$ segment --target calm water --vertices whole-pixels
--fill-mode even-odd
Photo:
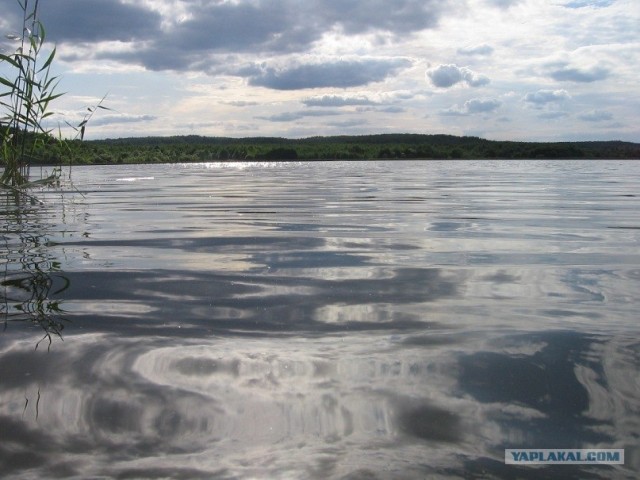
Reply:
[[[516,478],[636,478],[640,465],[640,162],[480,162],[275,163],[81,167],[73,169],[74,190],[38,192],[43,208],[0,198],[0,315],[5,327],[0,333],[0,474],[9,478],[83,478],[310,479]],[[504,464],[504,448],[592,448],[625,448],[625,466],[512,467]]]

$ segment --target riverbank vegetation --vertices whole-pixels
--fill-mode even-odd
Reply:
[[[295,160],[357,160],[380,159],[640,159],[640,144],[620,141],[547,143],[494,141],[473,137],[461,137],[446,135],[397,134],[380,135],[316,137],[300,139],[290,139],[270,137],[237,138],[189,136],[128,138],[69,142],[69,148],[76,163],[91,164],[198,162],[210,161]],[[40,157],[46,163],[57,163],[66,161],[53,150],[50,155]]]
[[[98,109],[109,109],[102,105],[104,96],[97,105],[88,108],[82,121],[76,126],[66,123],[74,132],[73,140],[64,138],[60,127],[54,129],[48,122],[54,113],[50,108],[50,103],[65,94],[57,91],[60,78],[52,74],[52,64],[56,55],[56,48],[45,47],[46,29],[38,17],[39,1],[17,0],[22,13],[22,23],[20,33],[5,34],[5,39],[13,44],[12,51],[0,52],[0,65],[3,69],[0,75],[0,168],[0,187],[30,197],[25,191],[30,187],[60,183],[61,169],[55,169],[48,177],[33,181],[30,177],[31,166],[40,164],[72,165],[75,144],[83,139],[86,125]]]
[[[30,5],[28,0],[23,2],[18,2],[23,12],[21,34],[10,34],[5,37],[16,44],[14,51],[8,54],[0,53],[0,62],[8,68],[8,73],[0,77],[0,114],[0,155],[4,168],[0,179],[0,183],[8,188],[20,187],[28,183],[30,166],[41,150],[58,151],[50,131],[43,127],[45,119],[52,115],[48,104],[63,94],[55,92],[59,79],[51,74],[51,67],[56,51],[55,47],[43,58],[46,33],[43,25],[38,19],[38,1]]]

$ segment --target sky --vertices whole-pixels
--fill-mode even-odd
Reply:
[[[238,137],[271,136],[294,138],[314,136],[407,133],[467,135],[496,140],[541,141],[618,140],[640,142],[640,92],[637,69],[640,64],[640,2],[636,0],[110,0],[39,0],[40,18],[46,28],[48,48],[57,47],[54,70],[60,77],[59,90],[67,93],[51,105],[56,124],[79,123],[89,108],[106,95],[104,105],[112,110],[99,110],[88,123],[86,139],[162,135],[199,135]],[[0,0],[0,46],[6,54],[17,47],[5,34],[18,34],[22,25],[18,0]]]

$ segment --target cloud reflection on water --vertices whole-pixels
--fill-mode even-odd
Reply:
[[[580,178],[565,162],[549,166],[504,164],[497,176],[488,164],[397,163],[402,169],[373,161],[366,176],[353,164],[269,165],[269,176],[257,165],[212,172],[205,167],[154,166],[154,180],[122,183],[108,180],[138,176],[143,167],[101,167],[78,171],[88,198],[62,219],[41,219],[33,228],[47,233],[47,243],[32,253],[45,268],[59,262],[69,288],[46,297],[62,306],[69,324],[64,342],[56,342],[49,352],[34,349],[31,325],[12,324],[0,337],[0,470],[16,477],[342,478],[501,477],[631,478],[640,467],[637,433],[640,429],[640,384],[636,381],[640,359],[635,306],[640,300],[636,230],[626,228],[637,222],[637,197],[621,196],[636,187],[632,176],[604,176],[600,170]],[[504,465],[504,447],[549,448],[553,446],[625,448],[625,467],[580,467],[520,468]],[[556,184],[554,174],[571,177]]]
[[[479,343],[472,335],[439,329],[432,335],[362,335],[261,339],[212,337],[175,342],[173,338],[154,337],[126,339],[104,334],[73,335],[63,348],[34,354],[30,340],[2,342],[0,428],[6,440],[0,446],[0,464],[4,473],[19,472],[28,465],[35,473],[64,472],[64,477],[106,475],[118,478],[136,470],[140,476],[159,468],[169,476],[177,476],[196,465],[201,476],[225,472],[226,478],[337,478],[367,468],[379,478],[399,478],[432,474],[444,469],[461,476],[474,470],[473,462],[501,461],[502,449],[530,445],[583,448],[601,446],[626,449],[627,467],[613,471],[608,467],[581,467],[582,474],[605,471],[615,477],[640,466],[637,446],[639,386],[628,383],[638,369],[637,346],[614,339],[561,331],[497,335],[493,340]],[[35,413],[36,396],[39,400],[37,420]]]
[[[268,272],[237,274],[185,272],[157,270],[132,271],[74,272],[68,274],[71,284],[84,286],[67,295],[65,304],[68,312],[80,325],[90,321],[92,329],[111,329],[116,326],[131,335],[146,334],[156,329],[179,325],[187,336],[190,328],[222,334],[230,330],[251,333],[280,332],[291,335],[338,331],[419,328],[427,327],[431,323],[416,311],[404,311],[391,305],[420,305],[456,295],[459,281],[453,273],[443,273],[440,269],[420,268],[385,269],[365,278],[326,279],[285,275]],[[338,321],[338,315],[348,315]]]

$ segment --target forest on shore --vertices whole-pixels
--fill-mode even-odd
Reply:
[[[562,142],[538,142],[493,141],[476,137],[416,134],[379,134],[375,135],[311,137],[300,139],[291,139],[271,137],[236,138],[195,136],[141,137],[68,142],[68,149],[64,154],[54,149],[44,152],[38,160],[48,164],[118,164],[203,162],[210,161],[246,161],[261,160],[278,161],[408,159],[640,159],[640,144],[620,141]]]

